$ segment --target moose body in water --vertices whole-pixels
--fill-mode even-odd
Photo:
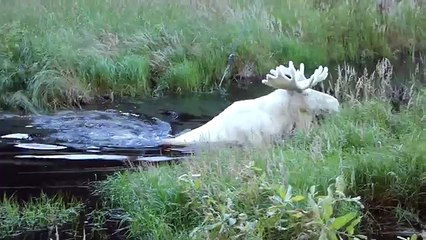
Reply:
[[[300,67],[297,71],[292,61],[289,61],[288,67],[281,65],[271,70],[262,81],[262,83],[276,89],[269,94],[253,99],[237,101],[233,103],[215,117],[205,124],[188,132],[184,133],[173,138],[168,138],[164,140],[164,144],[181,146],[202,143],[226,143],[246,145],[248,144],[259,145],[273,141],[294,130],[308,131],[316,115],[333,113],[339,111],[339,103],[337,99],[330,95],[311,89],[314,86],[328,77],[328,68],[320,66],[313,73],[310,78],[306,78],[304,72],[304,64],[300,63]]]

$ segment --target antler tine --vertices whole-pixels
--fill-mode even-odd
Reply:
[[[304,63],[300,63],[299,71],[301,76],[305,76],[304,73]]]
[[[306,79],[305,75],[304,74],[304,66],[302,62],[300,66],[300,71],[298,75],[297,84],[299,88],[299,92],[305,90],[314,86],[318,83],[324,80],[328,75],[328,69],[327,67],[323,67],[320,65],[314,72],[309,79]]]
[[[266,79],[262,80],[264,84],[275,88],[291,90],[295,91],[299,90],[296,81],[297,77],[296,76],[297,72],[292,61],[289,61],[289,67],[286,67],[282,65],[277,66],[275,69],[271,69],[269,74],[266,75]]]
[[[319,66],[314,72],[310,78],[311,79],[312,77],[311,87],[315,86],[317,84],[322,81],[326,79],[328,75],[328,68],[326,67]]]
[[[299,68],[299,70],[296,70],[293,63],[291,61],[291,65],[289,62],[290,69],[291,67],[295,73],[294,74],[293,85],[294,83],[294,90],[301,92],[307,89],[311,86],[313,79],[306,79],[304,72],[305,68],[304,67],[304,63],[300,63]]]

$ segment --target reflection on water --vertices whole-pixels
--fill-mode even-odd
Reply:
[[[52,145],[47,144],[29,143],[20,143],[13,146],[16,146],[14,147],[27,149],[44,150],[62,150],[68,148],[64,146]]]
[[[24,139],[29,140],[30,138],[29,134],[17,133],[13,133],[11,134],[7,134],[0,137],[0,138],[5,139]]]
[[[109,155],[89,154],[61,154],[59,155],[19,155],[15,156],[15,158],[24,159],[22,158],[39,159],[56,159],[75,160],[120,160],[124,161],[128,159],[128,157],[127,156],[117,155]]]

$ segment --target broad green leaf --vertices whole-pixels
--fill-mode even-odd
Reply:
[[[355,226],[361,221],[361,216],[358,217],[358,218],[352,221],[350,225],[346,227],[346,232],[347,230],[348,234],[353,235],[355,230]]]
[[[293,197],[290,199],[294,202],[298,202],[301,201],[305,199],[305,197],[301,195],[297,195]]]
[[[417,240],[418,238],[417,234],[413,234],[410,238],[410,240]]]
[[[252,166],[251,169],[256,172],[259,172],[264,171],[260,168]]]
[[[282,186],[281,186],[276,189],[278,190],[276,190],[282,200],[284,200],[286,198],[286,194]]]
[[[323,213],[322,215],[323,221],[328,221],[330,218],[332,214],[333,216],[333,206],[331,205],[331,201],[329,202],[327,201],[323,207]]]
[[[319,204],[320,205],[322,209],[322,213],[321,218],[322,216],[323,221],[328,221],[333,213],[333,198],[331,197],[325,197],[324,200],[323,198]]]
[[[334,229],[338,230],[347,224],[358,215],[357,212],[352,212],[345,215],[339,217],[334,220],[331,226]]]
[[[194,186],[196,190],[199,190],[201,188],[202,184],[201,180],[199,179],[198,179],[194,181]]]
[[[328,234],[328,240],[339,240],[339,238],[337,236],[336,231],[330,230],[329,229],[327,236]]]

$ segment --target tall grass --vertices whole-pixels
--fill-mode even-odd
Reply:
[[[60,228],[67,224],[72,225],[75,227],[78,223],[83,204],[74,200],[70,202],[66,202],[63,198],[57,196],[50,198],[45,195],[41,195],[38,199],[32,199],[24,204],[20,204],[13,198],[8,198],[4,197],[0,202],[0,239],[9,239],[12,237],[23,237],[21,235],[28,231],[40,231],[47,230],[53,234],[56,228]]]
[[[235,53],[237,57],[231,69],[233,75],[264,75],[270,68],[287,61],[304,62],[309,70],[320,64],[340,64],[344,61],[354,64],[362,64],[383,57],[391,59],[402,53],[408,55],[425,50],[426,6],[407,7],[406,1],[385,14],[378,12],[374,1],[356,0],[334,2],[325,0],[315,1],[302,0],[290,1],[223,0],[219,1],[157,1],[143,0],[113,1],[78,1],[52,0],[18,1],[1,0],[2,12],[0,19],[0,89],[1,97],[0,104],[4,107],[17,107],[27,109],[51,108],[88,103],[97,97],[105,95],[126,96],[144,96],[170,91],[185,92],[210,90],[220,80],[227,65],[228,54]]]
[[[97,188],[106,202],[106,208],[122,208],[127,214],[129,236],[136,238],[154,239],[337,239],[336,235],[352,234],[376,229],[377,217],[384,217],[395,225],[418,225],[425,208],[426,167],[425,136],[426,92],[424,88],[415,84],[404,92],[407,101],[397,109],[391,102],[388,93],[392,67],[386,59],[378,63],[375,72],[354,78],[352,67],[346,66],[333,86],[335,92],[343,91],[349,94],[340,95],[344,101],[342,111],[335,116],[325,119],[307,134],[300,133],[278,145],[249,149],[213,149],[203,152],[177,166],[165,167],[144,171],[130,171],[116,174],[110,177]],[[339,229],[332,227],[346,219]],[[313,192],[330,197],[324,198],[316,196]]]

